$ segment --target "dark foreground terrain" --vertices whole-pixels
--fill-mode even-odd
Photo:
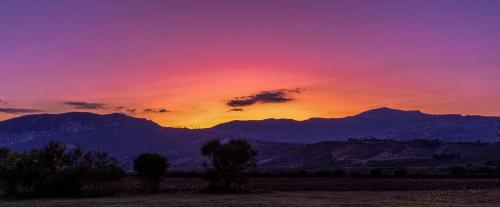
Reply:
[[[76,199],[44,199],[20,201],[10,201],[0,202],[0,206],[12,206],[23,207],[27,206],[38,207],[47,207],[51,206],[68,207],[85,207],[90,206],[94,207],[135,206],[139,207],[144,206],[152,207],[161,206],[167,207],[182,206],[232,206],[245,207],[256,206],[260,207],[275,206],[310,206],[314,207],[325,206],[356,206],[385,207],[390,206],[431,207],[453,206],[460,207],[489,207],[497,206],[500,201],[500,190],[456,190],[454,191],[346,191],[341,192],[337,191],[307,191],[285,192],[275,192],[248,194],[240,194],[218,195],[191,193],[182,193],[151,195],[129,196],[110,197],[104,198]]]
[[[251,178],[245,186],[249,189],[260,191],[399,191],[438,190],[495,189],[500,189],[500,178],[384,178],[362,177],[358,178],[354,177],[339,178],[323,177],[308,177],[304,178],[298,177],[261,177],[259,178]],[[171,191],[195,191],[203,188],[207,185],[201,178],[169,178],[164,184],[164,189]]]
[[[28,206],[41,207],[58,206],[63,207],[68,206],[90,206],[94,207],[109,206],[227,206],[334,206],[409,206],[413,207],[420,206],[497,206],[500,201],[500,179],[496,178],[384,178],[362,177],[357,178],[351,177],[340,178],[326,177],[259,177],[250,179],[246,187],[253,190],[249,194],[208,194],[201,191],[208,184],[200,178],[168,178],[163,184],[163,193],[155,195],[148,195],[140,192],[140,187],[137,181],[133,179],[124,180],[118,184],[125,191],[113,196],[94,198],[53,198],[18,200],[0,200],[0,207],[7,206]]]

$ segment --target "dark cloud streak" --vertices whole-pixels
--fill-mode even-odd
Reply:
[[[266,91],[262,91],[255,94],[249,95],[250,96],[237,97],[227,102],[226,105],[230,106],[231,107],[243,107],[253,105],[259,103],[281,103],[288,102],[294,100],[294,98],[290,97],[290,93],[301,93],[302,89],[279,89],[281,90]]]
[[[104,104],[100,103],[82,102],[64,102],[64,104],[71,106],[75,109],[88,109],[95,110],[102,109],[106,109]]]
[[[163,109],[156,109],[146,108],[148,109],[144,109],[144,113],[165,113],[170,112],[169,110],[165,109],[161,108]]]
[[[18,114],[22,114],[37,113],[44,112],[44,111],[36,109],[32,109],[18,108],[0,108],[0,113]]]

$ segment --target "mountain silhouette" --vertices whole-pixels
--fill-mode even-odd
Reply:
[[[497,128],[500,117],[449,115],[433,115],[415,111],[408,111],[386,108],[380,108],[367,111],[354,116],[342,118],[314,118],[302,121],[286,119],[270,119],[254,121],[232,121],[206,129],[192,129],[163,127],[149,120],[127,116],[123,114],[112,114],[102,115],[90,113],[74,112],[59,114],[49,114],[29,115],[11,119],[0,122],[0,146],[19,151],[23,151],[42,146],[50,140],[55,139],[70,146],[81,145],[87,149],[105,151],[117,157],[120,162],[127,166],[139,154],[145,152],[160,152],[168,157],[174,169],[186,169],[201,168],[203,161],[199,151],[202,144],[212,139],[246,138],[259,150],[258,158],[262,166],[298,167],[297,160],[308,158],[307,163],[313,163],[311,167],[328,166],[324,163],[331,163],[332,155],[343,151],[337,156],[350,160],[362,159],[366,161],[366,148],[375,153],[371,156],[377,158],[381,152],[386,158],[388,152],[400,151],[404,154],[393,154],[392,158],[407,157],[403,149],[412,145],[389,141],[390,145],[376,143],[340,142],[353,138],[373,140],[373,138],[393,140],[438,139],[442,141],[485,142],[497,141]],[[433,153],[454,149],[451,153],[456,153],[463,149],[475,151],[478,156],[488,157],[478,153],[482,151],[492,152],[498,149],[498,145],[474,145],[465,147],[440,145],[430,149],[417,144],[414,150],[423,152],[418,156],[425,158],[432,157]]]
[[[498,138],[496,134],[499,117],[473,116],[451,115],[435,115],[423,113],[419,111],[407,111],[388,108],[384,107],[367,111],[353,116],[342,118],[314,118],[302,121],[298,121],[287,119],[269,119],[257,121],[233,121],[221,124],[211,128],[216,131],[259,140],[311,143],[322,141],[341,140],[346,140],[350,138],[370,138],[404,140],[423,139],[440,139],[446,141],[497,141]]]

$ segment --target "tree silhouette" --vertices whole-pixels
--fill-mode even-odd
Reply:
[[[144,185],[148,187],[150,192],[157,193],[160,188],[161,181],[162,181],[166,174],[169,164],[166,158],[159,154],[149,153],[145,153],[138,156],[134,161],[134,169]]]
[[[237,190],[241,190],[241,186],[247,175],[251,171],[255,169],[256,165],[255,155],[257,155],[257,151],[251,147],[251,146],[246,140],[230,140],[228,143],[222,144],[217,140],[212,140],[204,145],[201,150],[202,155],[207,157],[210,159],[212,168],[208,170],[205,178],[211,182],[211,188],[221,188],[226,191],[231,190],[235,186]]]

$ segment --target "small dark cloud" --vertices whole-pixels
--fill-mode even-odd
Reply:
[[[0,100],[0,105],[8,105],[8,102],[4,100]]]
[[[71,106],[75,109],[90,109],[94,110],[101,109],[105,109],[105,108],[104,104],[100,103],[82,102],[64,102],[64,104]]]
[[[148,109],[144,109],[144,113],[165,113],[170,112],[169,110],[165,109],[156,109],[146,108]]]
[[[128,108],[124,106],[118,106],[117,108],[116,106],[114,110],[118,112],[129,114],[135,114],[137,111],[137,109],[133,108]]]
[[[230,112],[240,112],[245,110],[242,108],[234,108],[227,111]]]
[[[121,111],[126,108],[123,106],[117,106],[119,107],[115,107],[115,111]]]
[[[289,95],[292,93],[301,93],[302,89],[279,89],[281,90],[266,91],[262,91],[255,94],[249,95],[250,96],[237,97],[227,102],[226,105],[230,106],[231,107],[243,107],[253,105],[259,103],[282,103],[291,101],[294,99]]]
[[[18,114],[22,114],[37,113],[44,112],[44,111],[36,109],[32,109],[18,108],[0,108],[0,113]]]

